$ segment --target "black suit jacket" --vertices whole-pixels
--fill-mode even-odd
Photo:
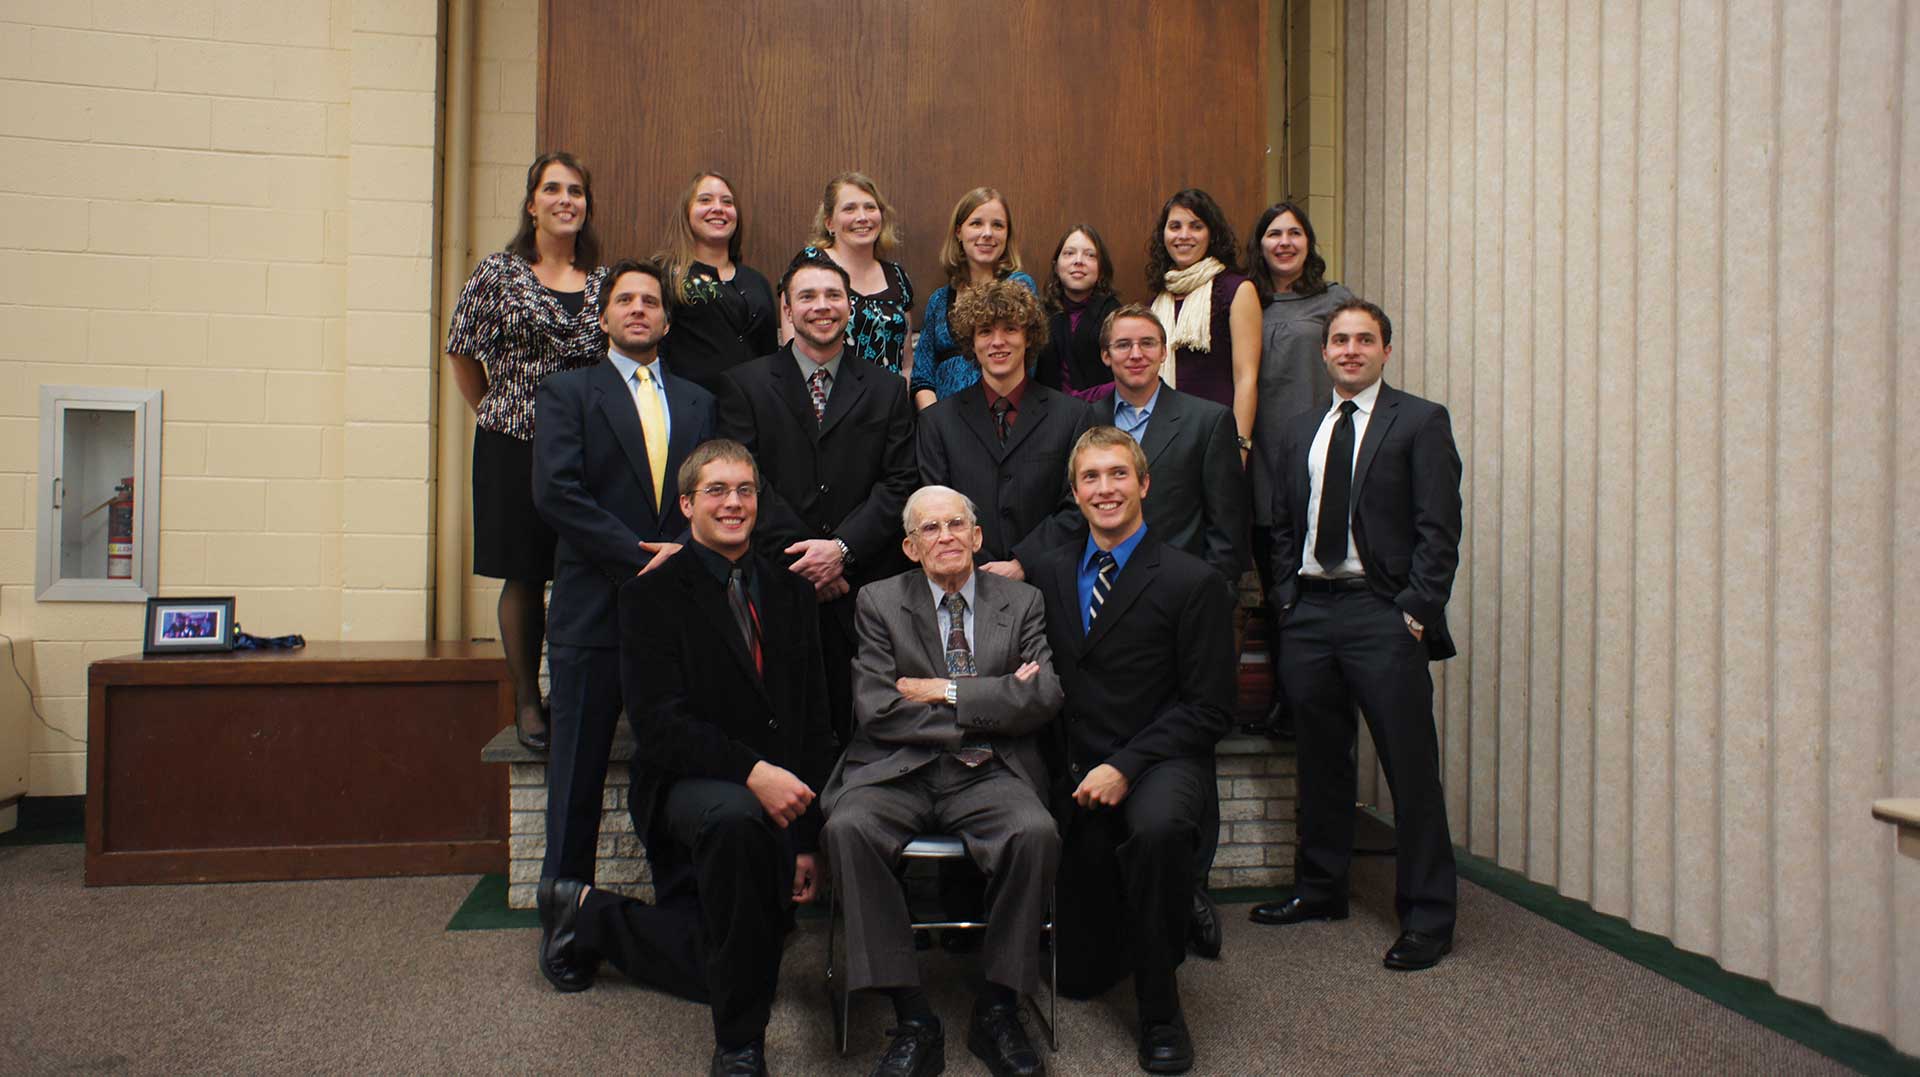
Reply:
[[[1048,342],[1038,361],[1035,378],[1041,384],[1057,390],[1081,390],[1112,381],[1112,372],[1100,359],[1099,333],[1105,318],[1120,306],[1118,296],[1109,293],[1091,299],[1076,329],[1065,311],[1055,311],[1050,315]],[[1061,384],[1061,371],[1064,364],[1070,381],[1068,385]]]
[[[757,550],[783,567],[795,560],[782,551],[797,540],[838,537],[848,545],[855,559],[847,581],[854,588],[905,569],[900,512],[917,483],[914,442],[914,411],[904,379],[844,352],[822,422],[814,419],[810,397],[790,346],[728,371],[717,412],[720,434],[744,443],[757,459],[764,480],[754,538]],[[843,600],[845,624],[851,626],[851,602]]]
[[[1145,522],[1161,541],[1202,559],[1230,582],[1237,582],[1251,561],[1248,553],[1251,499],[1248,476],[1239,458],[1234,419],[1229,408],[1162,385],[1142,442],[1151,480],[1144,506]],[[1117,397],[1109,397],[1092,405],[1094,424],[1112,424]]]
[[[756,555],[764,676],[757,672],[729,606],[725,587],[692,550],[677,554],[656,571],[626,580],[619,592],[621,679],[628,717],[637,745],[630,804],[637,832],[653,846],[651,825],[666,790],[676,778],[697,777],[743,783],[757,762],[764,760],[791,771],[817,792],[822,789],[840,751],[831,730],[813,587],[803,579]],[[821,818],[817,802],[793,825],[796,851],[815,851]]]
[[[665,377],[670,429],[663,495],[656,506],[644,437],[631,391],[610,358],[603,358],[592,366],[549,376],[542,384],[537,397],[533,471],[534,503],[558,539],[547,637],[556,644],[613,648],[619,644],[615,607],[617,587],[640,571],[649,556],[638,547],[641,541],[677,541],[688,525],[679,507],[676,471],[693,447],[714,436],[714,398],[706,389],[668,373]]]
[[[1004,446],[995,434],[983,383],[977,383],[927,408],[919,414],[918,459],[922,484],[947,485],[974,500],[984,535],[979,561],[1018,559],[1026,566],[1084,531],[1084,521],[1074,501],[1067,479],[1067,463],[1073,444],[1089,424],[1090,409],[1085,403],[1030,381]]]
[[[1462,524],[1461,465],[1445,407],[1382,384],[1356,459],[1352,488],[1351,532],[1370,586],[1424,626],[1423,639],[1433,660],[1444,660],[1458,653],[1446,624],[1445,609],[1457,567]],[[1275,489],[1272,579],[1277,580],[1271,600],[1277,609],[1290,610],[1298,598],[1297,577],[1303,558],[1310,494],[1309,452],[1326,410],[1318,408],[1291,418],[1283,431],[1281,449],[1282,472]]]
[[[1207,563],[1157,540],[1152,526],[1117,577],[1090,632],[1083,633],[1077,579],[1085,544],[1059,549],[1040,563],[1032,577],[1045,599],[1049,643],[1064,692],[1065,753],[1069,765],[1062,781],[1075,786],[1094,765],[1111,764],[1132,782],[1147,766],[1173,757],[1211,758],[1218,740],[1230,729],[1237,688],[1231,597]]]

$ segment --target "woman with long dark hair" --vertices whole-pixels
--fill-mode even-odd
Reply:
[[[1326,264],[1305,209],[1296,203],[1283,200],[1264,211],[1250,234],[1246,251],[1252,281],[1264,305],[1257,413],[1250,470],[1254,497],[1253,549],[1264,595],[1273,591],[1271,556],[1272,501],[1280,466],[1280,441],[1286,421],[1305,411],[1329,407],[1332,385],[1322,357],[1325,328],[1331,311],[1354,296],[1343,285],[1325,280]],[[1273,669],[1274,697],[1265,721],[1248,725],[1248,732],[1291,737],[1292,725],[1280,686],[1276,647],[1268,650]],[[1277,637],[1277,617],[1268,609],[1269,641]]]
[[[967,356],[950,323],[950,314],[959,296],[968,289],[1000,279],[1011,279],[1037,293],[1033,278],[1024,272],[1015,241],[1012,213],[1005,198],[996,189],[982,186],[970,190],[955,204],[940,260],[948,282],[929,296],[921,329],[916,339],[911,384],[916,405],[922,409],[980,381],[979,364]]]
[[[661,342],[661,355],[672,372],[713,390],[727,369],[777,349],[778,319],[771,286],[763,275],[740,261],[744,227],[743,214],[732,182],[716,172],[703,172],[690,179],[667,223],[666,240],[654,259],[662,268],[671,293],[672,330]]]
[[[1049,314],[1048,342],[1041,355],[1035,377],[1040,384],[1084,398],[1093,398],[1101,387],[1112,386],[1112,372],[1100,359],[1099,333],[1105,318],[1121,304],[1113,288],[1113,263],[1103,238],[1090,224],[1070,225],[1056,245],[1042,295]]]
[[[1257,407],[1257,382],[1260,357],[1260,305],[1253,285],[1241,271],[1234,234],[1218,203],[1204,190],[1189,188],[1176,192],[1164,204],[1148,245],[1147,280],[1153,298],[1150,307],[1167,328],[1170,357],[1162,368],[1163,378],[1178,390],[1223,404],[1233,411],[1243,463],[1250,448]]]
[[[598,298],[605,276],[593,227],[590,173],[571,153],[542,154],[528,169],[518,231],[503,250],[481,259],[457,299],[445,345],[456,386],[477,415],[472,466],[474,517],[473,572],[503,581],[497,608],[500,635],[515,696],[515,726],[521,742],[540,751],[548,746],[548,721],[537,683],[545,622],[544,591],[552,575],[556,539],[531,502],[535,394],[544,378],[557,371],[589,365],[606,353],[607,343],[597,319]]]

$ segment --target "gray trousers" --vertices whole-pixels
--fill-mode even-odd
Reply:
[[[823,841],[845,915],[849,990],[914,986],[921,982],[905,892],[895,872],[908,840],[923,833],[950,834],[961,838],[971,859],[987,876],[987,921],[983,949],[985,979],[1028,994],[1039,990],[1040,934],[1059,859],[1060,844],[1054,821],[1036,792],[997,758],[971,769],[950,755],[943,755],[922,768],[888,782],[851,788],[842,793],[825,825]]]

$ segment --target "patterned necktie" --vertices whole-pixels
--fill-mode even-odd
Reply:
[[[975,659],[965,633],[966,600],[959,593],[950,593],[943,598],[942,603],[948,614],[950,628],[946,643],[946,660],[950,676],[954,678],[972,677],[977,674]],[[983,742],[966,743],[955,753],[960,762],[969,767],[977,767],[992,757],[993,753],[991,746]]]
[[[823,366],[815,369],[808,377],[807,382],[813,410],[817,423],[823,421],[832,379],[827,369]]]
[[[1087,621],[1089,630],[1097,618],[1112,588],[1112,579],[1117,563],[1110,551],[1097,550],[1094,556],[1096,574],[1087,611]]]
[[[996,434],[1000,443],[1004,445],[1008,438],[1010,427],[1010,415],[1011,406],[1008,399],[1002,397],[991,404],[990,409]]]
[[[1354,457],[1354,425],[1352,417],[1357,408],[1355,401],[1347,400],[1340,404],[1340,415],[1333,425],[1323,466],[1322,490],[1314,557],[1324,572],[1329,572],[1348,558],[1349,509]]]
[[[663,495],[667,456],[666,418],[659,394],[654,388],[652,373],[646,365],[636,368],[637,391],[635,395],[637,411],[642,427],[656,507],[660,506]]]
[[[743,570],[735,566],[730,572],[728,584],[728,596],[730,608],[742,635],[757,672],[764,674],[764,661],[757,612],[753,607],[745,589]]]

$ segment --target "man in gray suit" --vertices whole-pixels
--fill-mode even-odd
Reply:
[[[988,878],[984,981],[970,1020],[968,1046],[996,1075],[1044,1073],[1044,1066],[1018,1019],[1019,994],[1038,990],[1040,961],[1037,945],[1059,855],[1059,836],[1043,799],[1047,778],[1036,736],[1064,702],[1046,636],[1043,598],[1032,586],[973,570],[983,536],[972,501],[945,486],[916,490],[903,509],[904,551],[920,568],[863,587],[856,602],[858,652],[853,671],[855,733],[821,800],[827,816],[824,839],[846,917],[849,989],[885,989],[894,1002],[898,1025],[876,1072],[908,1076],[938,1073],[944,1065],[944,1033],[921,987],[906,900],[895,872],[904,845],[918,833],[956,834]]]

